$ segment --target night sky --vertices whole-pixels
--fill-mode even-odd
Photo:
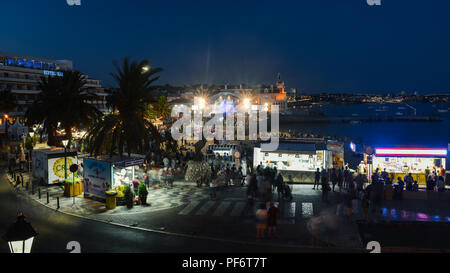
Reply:
[[[203,83],[216,84],[243,84],[273,83],[279,71],[289,88],[294,87],[303,92],[364,92],[397,93],[401,91],[427,93],[450,93],[450,0],[382,0],[382,6],[368,6],[365,0],[242,0],[238,1],[230,0],[163,0],[159,1],[117,0],[81,0],[81,6],[68,6],[65,0],[2,0],[0,22],[0,51],[53,59],[72,59],[76,68],[94,78],[101,79],[106,87],[114,84],[109,74],[114,69],[112,62],[127,56],[137,59],[147,58],[155,65],[164,69],[158,84],[178,85]]]

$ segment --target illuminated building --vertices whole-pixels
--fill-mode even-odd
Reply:
[[[18,105],[14,111],[8,114],[12,117],[23,117],[27,109],[33,102],[41,91],[39,88],[39,83],[42,77],[54,76],[61,77],[64,70],[73,70],[73,65],[71,60],[52,60],[6,53],[0,52],[0,90],[10,90],[15,96]],[[100,80],[91,79],[85,76],[86,83],[85,86],[88,90],[97,96],[97,98],[89,102],[97,107],[101,111],[106,113],[110,111],[106,106],[106,98],[107,94],[101,85]]]

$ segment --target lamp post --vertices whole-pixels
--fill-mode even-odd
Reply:
[[[65,166],[64,165],[65,169],[65,179],[67,179],[67,151],[66,149],[68,144],[68,140],[62,140],[62,142],[64,146],[64,160],[65,158],[64,162]]]
[[[11,225],[7,232],[3,237],[4,240],[7,241],[10,248],[11,253],[30,253],[35,236],[38,235],[30,223],[26,222],[22,212],[20,212],[15,223]]]
[[[28,159],[29,163],[29,167],[28,171],[31,172],[31,152],[33,148],[34,140],[34,132],[30,132],[31,142],[32,147],[29,151],[29,155]]]
[[[4,114],[5,124],[5,136],[8,141],[8,118],[9,118],[8,114]]]

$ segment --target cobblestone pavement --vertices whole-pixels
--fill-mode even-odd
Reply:
[[[157,185],[149,187],[149,193],[147,198],[148,206],[134,206],[131,210],[123,206],[117,206],[115,209],[107,210],[105,203],[87,198],[82,195],[74,197],[68,197],[64,196],[64,190],[61,185],[35,186],[34,190],[32,189],[31,176],[27,173],[23,173],[24,185],[19,184],[15,187],[16,193],[25,194],[30,198],[46,206],[59,211],[85,217],[92,217],[114,215],[126,215],[140,213],[145,213],[168,209],[178,207],[195,200],[201,200],[209,197],[209,189],[205,188],[199,188],[193,185],[187,185],[183,182],[175,182],[173,187],[167,188]],[[15,184],[14,179],[8,175],[8,178],[11,184]],[[59,209],[58,206],[58,197],[59,199]]]

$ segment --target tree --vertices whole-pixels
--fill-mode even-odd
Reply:
[[[70,71],[64,71],[62,77],[55,77],[41,78],[39,85],[41,92],[28,110],[25,115],[29,125],[44,122],[44,130],[48,135],[48,145],[52,146],[56,145],[60,145],[56,137],[56,130],[59,122],[64,129],[70,145],[72,138],[72,128],[79,128],[82,126],[89,126],[92,121],[97,119],[101,116],[101,112],[87,102],[94,97],[85,87],[86,82],[84,76],[78,71]]]
[[[12,93],[10,89],[8,89],[0,91],[0,112],[8,113],[13,111],[16,107],[17,106],[17,102],[15,97],[13,93]]]
[[[146,114],[150,119],[158,119],[162,118],[164,120],[168,119],[170,117],[172,109],[168,102],[166,97],[164,96],[159,96],[158,100],[154,103],[150,105]]]
[[[17,104],[16,98],[9,88],[0,92],[0,112],[5,112],[3,113],[7,114],[12,111],[16,108]],[[8,121],[5,117],[5,134],[7,138],[8,136]],[[4,118],[2,117],[0,117],[0,118]]]
[[[152,68],[147,60],[139,62],[134,61],[130,62],[128,58],[124,58],[121,65],[115,62],[116,73],[110,73],[118,86],[108,98],[108,105],[113,108],[113,113],[105,117],[96,124],[88,134],[88,144],[90,153],[98,155],[107,150],[112,157],[116,149],[121,156],[125,149],[129,156],[133,152],[143,153],[149,151],[149,143],[151,139],[155,139],[158,147],[161,141],[159,133],[146,114],[150,104],[154,102],[152,95],[153,88],[151,84],[160,78],[154,74],[161,72],[162,68]]]

